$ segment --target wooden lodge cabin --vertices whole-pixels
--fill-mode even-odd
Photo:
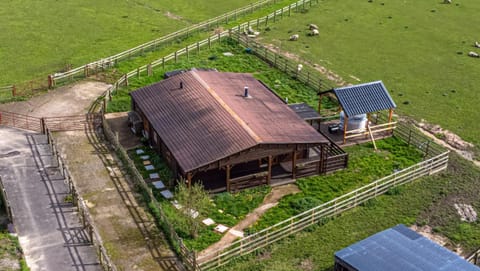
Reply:
[[[161,153],[176,176],[184,179],[189,183],[201,181],[205,188],[213,192],[232,191],[254,186],[288,180],[293,181],[298,177],[320,174],[346,168],[348,155],[326,137],[317,131],[286,105],[284,101],[250,74],[219,72],[193,69],[189,71],[178,73],[162,81],[132,92],[132,110],[136,111],[143,119],[145,134],[154,148]]]

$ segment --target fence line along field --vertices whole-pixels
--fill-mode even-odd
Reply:
[[[168,1],[164,0],[156,1],[151,0],[135,1],[92,0],[82,1],[56,1],[52,0],[38,1],[31,1],[23,0],[14,2],[8,1],[3,3],[0,12],[0,24],[2,28],[0,35],[0,57],[5,60],[0,67],[0,86],[9,85],[19,82],[23,82],[55,72],[69,69],[123,51],[177,30],[230,11],[257,2],[253,0],[211,1],[202,0],[196,1],[194,6],[187,0]],[[287,0],[277,0],[281,2],[292,2]]]
[[[460,136],[467,141],[480,145],[480,122],[474,120],[480,118],[480,112],[476,109],[480,100],[478,94],[480,79],[478,75],[480,59],[467,56],[470,51],[480,53],[480,49],[473,46],[475,41],[480,41],[480,35],[477,27],[480,23],[480,2],[473,0],[456,1],[452,4],[444,4],[440,1],[394,1],[322,0],[307,12],[289,17],[269,27],[269,31],[263,31],[259,41],[306,62],[319,65],[340,76],[345,81],[352,84],[377,80],[383,80],[397,104],[399,113],[414,116],[417,120],[424,119],[431,123],[438,124]],[[312,23],[318,25],[320,34],[316,36],[308,36],[308,25]],[[294,34],[299,34],[298,41],[288,41],[289,37]]]

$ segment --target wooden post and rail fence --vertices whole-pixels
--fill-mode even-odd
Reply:
[[[480,249],[478,249],[465,259],[469,262],[475,265],[480,266]]]
[[[7,215],[10,221],[13,223],[14,219],[14,215],[12,210],[10,202],[8,199],[4,185],[2,179],[1,175],[0,177],[0,197],[2,198],[3,204],[4,207]]]
[[[47,80],[33,80],[15,85],[0,87],[0,99],[4,96],[12,97],[26,94],[45,89],[54,88],[57,84],[87,77],[98,72],[107,69],[120,61],[146,52],[155,50],[177,39],[187,37],[196,31],[208,31],[215,25],[218,27],[223,22],[228,23],[230,19],[249,14],[264,6],[276,3],[276,0],[263,0],[224,14],[192,26],[182,29],[146,43],[109,57],[75,68],[65,72],[52,74],[47,76]],[[212,42],[216,41],[219,38],[228,36],[230,32],[238,32],[251,26],[255,26],[259,27],[263,24],[267,25],[271,22],[275,22],[286,14],[291,15],[291,12],[297,12],[313,5],[313,3],[318,3],[318,0],[300,0],[297,2],[293,3],[266,16],[240,24],[231,29],[212,36],[202,41],[197,42],[147,65],[145,65],[129,73],[127,77],[122,80],[127,80],[133,75],[139,75],[139,73],[150,71],[154,67],[160,65],[164,66],[166,61],[173,60],[177,61],[179,56],[185,54],[189,57],[189,52],[199,52],[201,47],[207,45],[210,47]],[[8,92],[10,94],[4,95]]]
[[[197,264],[196,259],[196,254],[194,250],[191,250],[185,246],[182,239],[177,234],[173,225],[169,221],[167,217],[164,213],[160,204],[155,197],[151,189],[145,181],[132,160],[128,155],[125,149],[122,147],[117,138],[111,129],[107,121],[103,118],[103,130],[107,140],[111,143],[117,154],[123,163],[135,184],[142,191],[148,195],[148,201],[146,205],[153,204],[158,212],[158,216],[155,217],[159,226],[163,229],[172,248],[174,248],[176,252],[180,257],[184,265],[187,270],[200,270],[200,268]]]

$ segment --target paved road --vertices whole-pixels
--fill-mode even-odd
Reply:
[[[32,271],[41,270],[51,271],[56,270],[65,270],[86,271],[101,270],[94,248],[88,240],[87,234],[81,225],[76,210],[72,204],[64,202],[64,198],[69,192],[60,173],[55,167],[56,162],[52,159],[50,147],[46,142],[45,136],[9,128],[0,127],[0,171],[14,214],[14,223],[18,232],[20,243],[24,251],[27,264]]]

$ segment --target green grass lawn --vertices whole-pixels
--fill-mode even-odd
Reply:
[[[26,271],[31,270],[27,266],[23,256],[19,242],[17,237],[10,235],[3,227],[3,225],[0,225],[0,270],[11,271]],[[5,215],[1,210],[0,212],[0,218]]]
[[[396,170],[404,169],[422,160],[422,154],[412,146],[409,146],[401,140],[393,137],[377,141],[378,151],[374,151],[371,143],[346,147],[345,151],[349,153],[349,164],[347,169],[333,173],[334,174],[314,176],[300,179],[296,182],[302,193],[287,196],[280,200],[279,205],[266,212],[253,228],[256,231],[275,224],[319,205],[370,183],[382,177],[390,175]]]
[[[425,177],[420,180],[402,187],[395,193],[388,195],[381,196],[345,213],[339,217],[329,220],[323,225],[314,227],[295,235],[256,253],[237,260],[223,268],[218,270],[257,271],[264,270],[275,271],[318,270],[322,271],[333,270],[334,252],[350,245],[371,235],[400,223],[408,225],[415,223],[422,225],[427,223],[432,227],[434,232],[447,236],[452,242],[449,246],[460,244],[464,249],[466,255],[480,246],[480,222],[471,223],[461,222],[452,204],[460,200],[464,203],[471,204],[479,211],[480,201],[478,197],[480,190],[477,182],[480,177],[480,170],[468,162],[453,154],[449,169],[445,172],[435,176]]]
[[[480,49],[473,47],[474,40],[480,40],[478,28],[480,24],[480,2],[475,0],[454,1],[451,5],[442,4],[443,1],[405,1],[389,0],[375,1],[341,0],[322,0],[307,12],[286,18],[270,26],[270,31],[262,33],[261,38],[264,43],[280,47],[282,51],[286,51],[296,54],[304,61],[315,63],[326,67],[341,76],[350,83],[360,83],[352,77],[357,77],[363,82],[382,80],[391,93],[398,106],[398,112],[437,124],[456,133],[466,140],[480,146],[480,122],[472,121],[480,117],[480,112],[477,108],[480,101],[479,89],[480,81],[478,74],[480,60],[466,56],[469,51],[476,51],[480,53]],[[320,35],[313,37],[306,36],[308,23],[316,23],[319,27]],[[292,33],[300,33],[300,38],[296,43],[287,40]]]
[[[194,2],[183,0],[170,1],[162,0],[122,1],[104,0],[66,1],[47,0],[43,1],[21,0],[19,1],[4,1],[0,10],[0,23],[2,31],[0,31],[0,58],[4,60],[0,66],[0,86],[14,84],[41,77],[45,79],[47,74],[64,70],[68,66],[79,66],[101,58],[112,55],[185,27],[208,19],[247,5],[257,1],[251,0],[211,1],[201,0]],[[293,1],[279,0],[285,5]]]

